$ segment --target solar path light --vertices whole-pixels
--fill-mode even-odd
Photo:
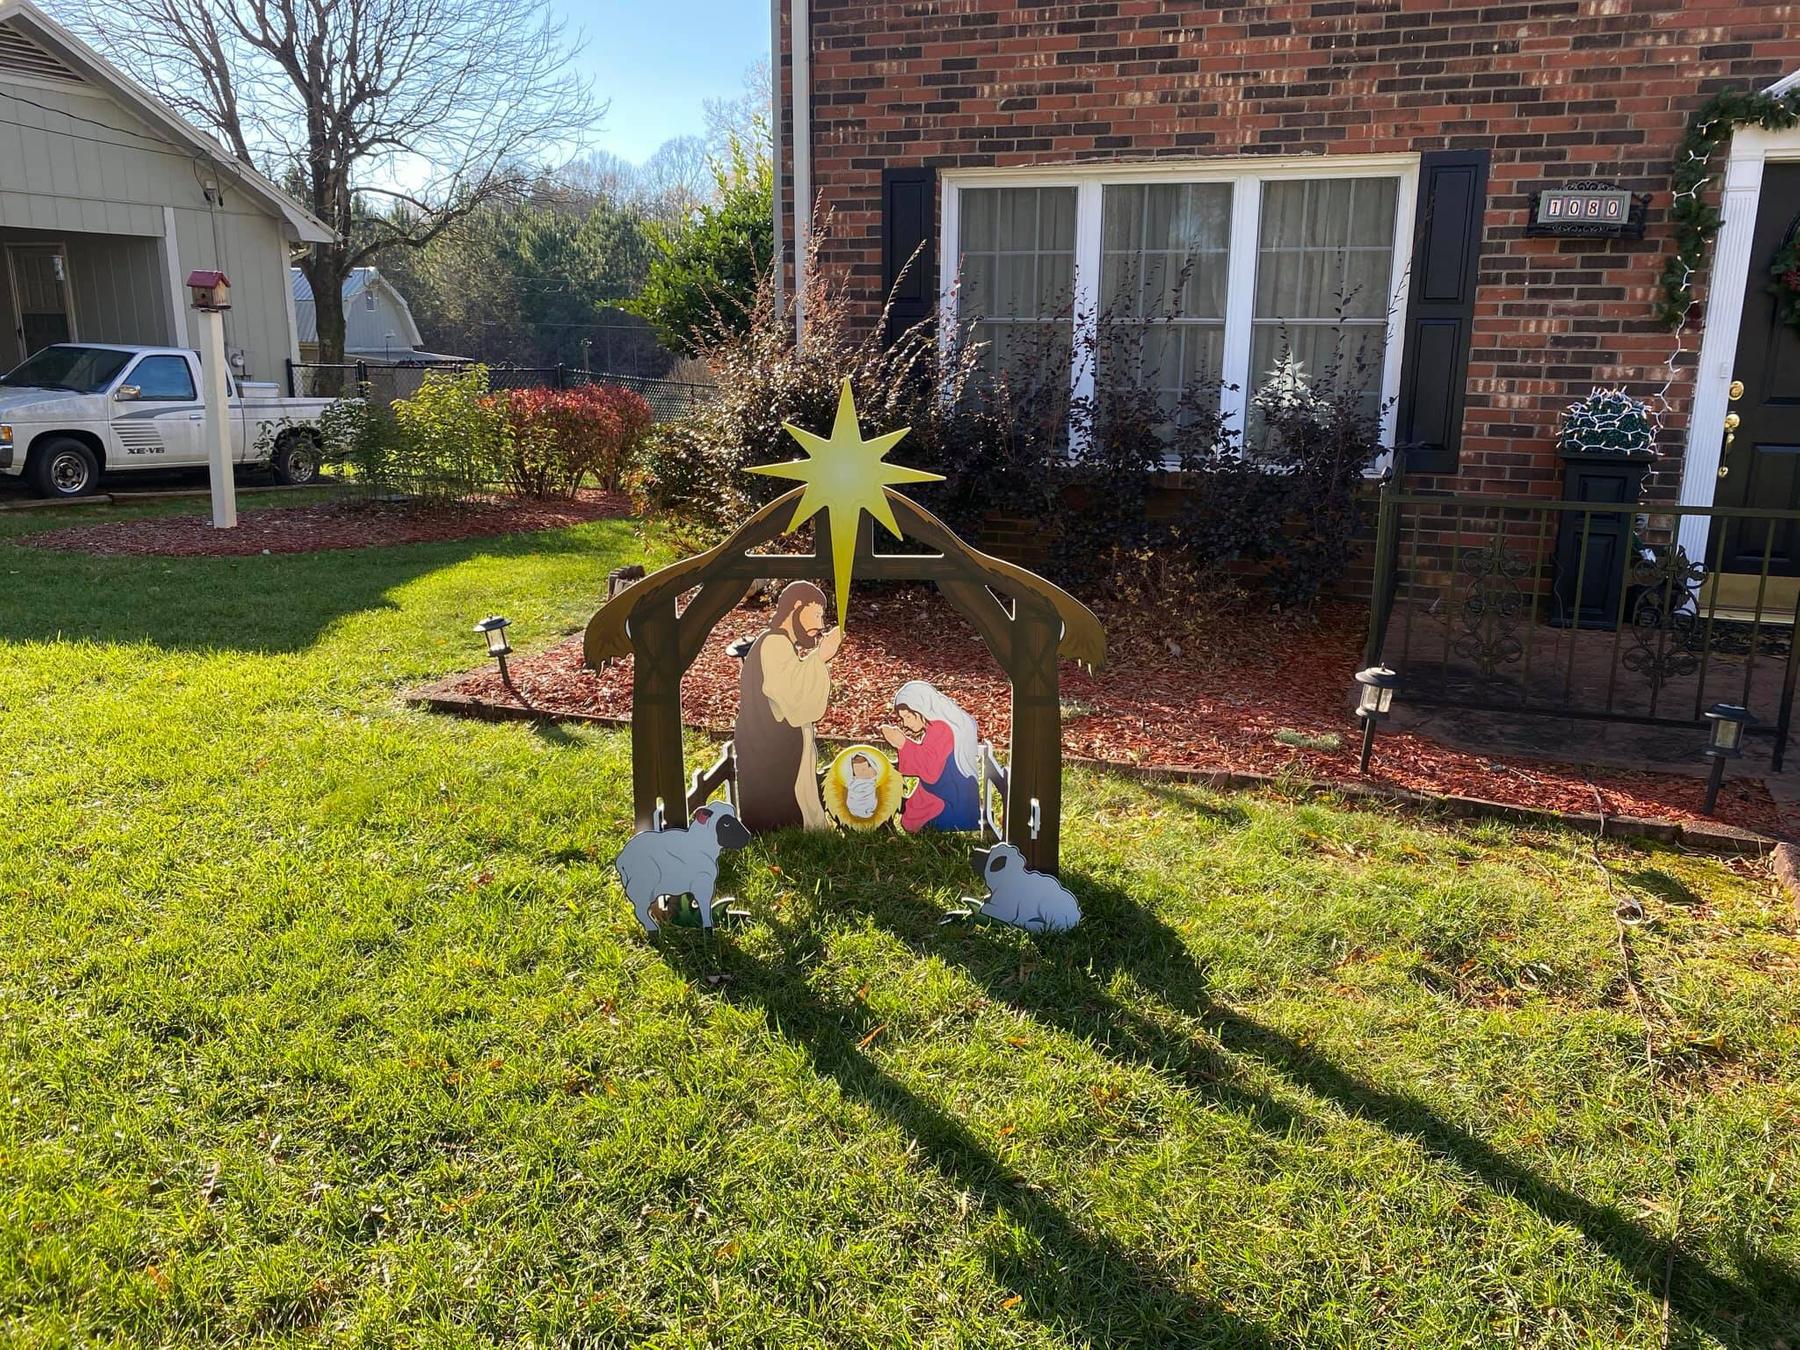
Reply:
[[[1720,703],[1714,705],[1705,713],[1709,726],[1709,741],[1704,753],[1712,761],[1704,801],[1703,814],[1713,815],[1722,780],[1726,760],[1741,757],[1743,733],[1750,715],[1744,706]]]
[[[1359,772],[1367,775],[1378,722],[1389,715],[1395,690],[1399,681],[1397,673],[1386,666],[1375,666],[1358,671],[1354,677],[1359,687],[1356,714],[1363,722],[1363,734],[1359,765]]]
[[[506,659],[512,650],[505,633],[511,621],[502,616],[496,615],[482,619],[473,630],[485,637],[488,654],[496,659],[503,683],[510,685],[510,677]]]

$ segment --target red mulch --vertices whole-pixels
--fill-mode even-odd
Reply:
[[[1138,766],[1271,773],[1287,770],[1307,779],[1354,781],[1360,736],[1349,706],[1350,674],[1359,666],[1367,612],[1355,605],[1335,605],[1306,620],[1226,620],[1169,638],[1168,626],[1131,609],[1102,614],[1111,645],[1109,666],[1094,674],[1065,663],[1062,673],[1065,753]],[[1003,748],[1009,731],[1009,685],[974,631],[930,591],[905,590],[856,600],[835,670],[833,704],[818,729],[822,735],[876,740],[893,692],[907,678],[928,678],[975,716],[984,736]],[[1421,792],[1477,797],[1530,808],[1623,815],[1666,821],[1700,821],[1703,784],[1698,778],[1643,771],[1599,770],[1519,757],[1480,755],[1445,747],[1412,733],[1395,729],[1380,737],[1372,776],[1377,782]],[[630,660],[596,673],[585,668],[578,637],[510,663],[515,686],[530,706],[544,712],[628,716],[630,709]],[[738,663],[722,649],[738,635],[761,631],[769,611],[745,606],[728,616],[682,683],[683,716],[691,724],[728,731],[737,713]],[[1715,820],[1775,835],[1800,835],[1800,817],[1786,816],[1760,780],[1728,778]],[[464,675],[449,692],[491,703],[518,705],[491,667]],[[1274,739],[1283,729],[1312,738],[1336,733],[1343,741],[1336,752],[1295,748]]]
[[[106,556],[235,556],[322,551],[454,540],[551,529],[630,514],[630,502],[623,494],[585,490],[574,500],[533,501],[496,498],[460,503],[345,501],[314,505],[258,508],[241,514],[235,530],[214,530],[208,509],[199,514],[101,522],[50,530],[28,536],[22,541],[40,547]]]

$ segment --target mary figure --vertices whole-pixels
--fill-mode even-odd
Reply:
[[[927,828],[951,831],[972,831],[979,828],[980,745],[976,724],[955,702],[924,681],[910,681],[901,687],[893,701],[899,726],[883,725],[880,733],[896,751],[899,773],[918,779],[915,789],[905,798],[900,821],[903,830],[915,833]]]

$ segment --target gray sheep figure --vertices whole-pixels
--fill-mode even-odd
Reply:
[[[1076,898],[1052,875],[1026,869],[1021,851],[1012,844],[1000,843],[989,849],[976,850],[972,856],[973,867],[990,888],[990,897],[980,904],[977,911],[988,918],[1036,933],[1067,931],[1079,923],[1081,916]]]
[[[660,931],[652,911],[660,899],[692,895],[699,909],[704,929],[713,929],[712,901],[717,877],[717,860],[721,849],[740,849],[751,842],[751,836],[728,803],[715,802],[696,810],[688,827],[639,832],[627,843],[615,862],[623,887],[647,933]]]

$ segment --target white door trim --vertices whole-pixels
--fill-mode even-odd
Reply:
[[[1723,422],[1728,410],[1728,387],[1732,380],[1745,294],[1749,283],[1750,257],[1765,162],[1800,160],[1800,127],[1776,132],[1742,126],[1734,132],[1724,170],[1721,204],[1722,224],[1716,236],[1704,314],[1704,328],[1695,379],[1679,500],[1683,506],[1709,507],[1714,501],[1723,441]],[[1691,559],[1704,562],[1711,519],[1701,516],[1683,517],[1678,541]]]

